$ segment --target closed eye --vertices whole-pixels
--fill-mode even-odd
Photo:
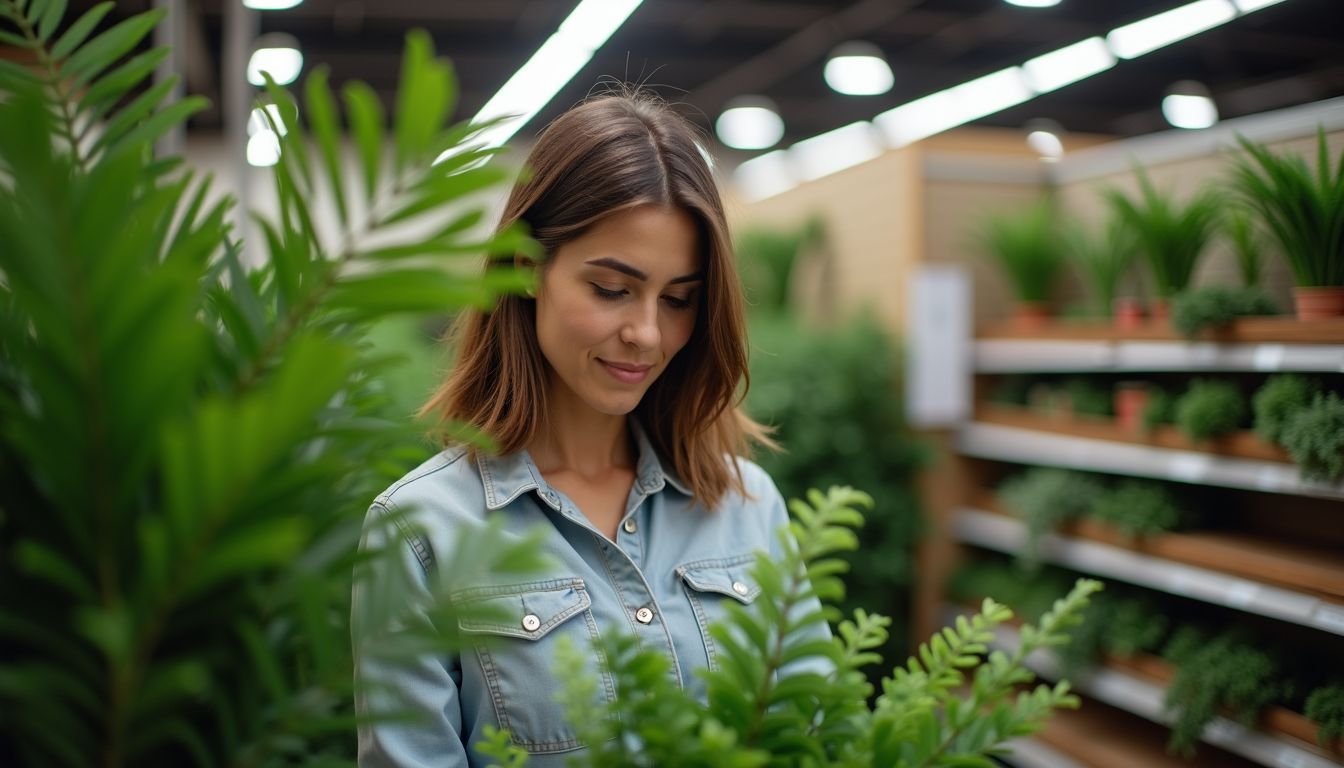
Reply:
[[[596,296],[601,299],[612,300],[620,298],[628,294],[628,291],[624,289],[608,289],[596,283],[591,283]]]
[[[673,296],[664,296],[663,299],[672,309],[681,310],[686,309],[692,306],[692,301],[688,298],[685,299]]]

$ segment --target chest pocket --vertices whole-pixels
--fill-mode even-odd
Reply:
[[[609,701],[615,698],[615,684],[597,662],[593,645],[599,635],[591,610],[591,601],[582,578],[564,578],[510,585],[482,587],[455,592],[451,598],[459,613],[458,628],[475,652],[499,725],[510,732],[515,744],[533,753],[561,752],[581,747],[562,705],[555,700],[560,685],[553,672],[557,665],[556,649],[559,638],[565,637],[592,660],[592,674],[603,676],[599,690]]]
[[[733,557],[696,561],[679,566],[676,571],[686,589],[686,593],[699,625],[710,669],[718,669],[716,644],[709,631],[709,624],[722,622],[727,616],[726,606],[730,604],[751,605],[762,592],[749,571],[755,557],[752,553]]]

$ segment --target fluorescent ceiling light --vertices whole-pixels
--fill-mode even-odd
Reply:
[[[1112,51],[1121,58],[1131,59],[1217,26],[1230,20],[1236,16],[1237,10],[1229,0],[1197,0],[1197,1],[1112,30],[1106,39]]]
[[[1035,8],[1052,7],[1059,4],[1060,0],[1004,0],[1009,4],[1022,7]]]
[[[890,146],[901,147],[979,118],[1027,101],[1034,95],[1028,86],[1023,70],[1019,67],[1010,67],[913,101],[878,115],[874,121],[885,135]]]
[[[890,90],[894,82],[893,74],[880,49],[873,44],[855,41],[842,44],[833,51],[824,68],[824,79],[834,91],[847,95],[878,95]]]
[[[1029,60],[1023,66],[1027,79],[1036,93],[1041,94],[1055,90],[1106,70],[1114,66],[1117,60],[1101,37],[1093,37]]]
[[[1247,13],[1284,2],[1284,0],[1234,0],[1236,6],[1239,11],[1243,13]]]
[[[740,164],[734,172],[734,180],[747,200],[754,202],[785,192],[797,184],[788,155],[785,150],[777,150],[759,156]]]
[[[503,145],[548,103],[579,71],[640,4],[643,0],[583,0],[562,23],[559,28],[480,110],[472,120],[478,122],[508,116],[513,117],[480,134],[479,139],[491,147]]]
[[[716,122],[715,129],[719,138],[726,146],[746,150],[758,150],[774,146],[784,135],[784,124],[772,102],[760,97],[744,97],[732,100]]]
[[[880,155],[883,149],[872,124],[867,121],[860,121],[818,135],[792,145],[788,150],[789,157],[795,162],[799,173],[804,179],[814,180],[872,159]]]
[[[1178,128],[1191,129],[1201,129],[1210,127],[1218,122],[1218,114],[1216,106],[1208,89],[1204,84],[1191,80],[1183,80],[1172,85],[1162,103],[1162,113],[1170,124]]]
[[[253,86],[265,86],[265,80],[262,73],[267,72],[278,85],[286,85],[294,82],[302,71],[303,63],[303,54],[295,47],[287,46],[285,47],[259,47],[252,53],[247,66],[247,79]]]
[[[243,6],[258,10],[281,10],[294,7],[300,4],[303,0],[243,0]]]
[[[246,151],[247,162],[252,166],[261,167],[273,166],[278,162],[281,154],[281,148],[279,138],[273,131],[267,129],[259,131],[252,135],[247,144]]]

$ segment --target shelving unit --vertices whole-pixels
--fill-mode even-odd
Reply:
[[[1127,432],[1109,420],[1049,414],[977,401],[968,420],[938,438],[946,458],[925,481],[924,498],[934,517],[933,531],[921,557],[926,582],[917,598],[921,637],[945,618],[943,584],[963,555],[981,549],[1016,556],[1026,543],[1026,525],[999,509],[990,485],[1006,471],[1026,466],[1048,466],[1209,487],[1262,515],[1309,510],[1295,526],[1323,528],[1321,541],[1278,536],[1252,513],[1245,518],[1261,528],[1187,531],[1132,539],[1093,521],[1081,521],[1041,540],[1039,559],[1089,575],[1195,600],[1319,633],[1320,642],[1344,654],[1344,536],[1344,483],[1305,482],[1287,454],[1246,432],[1208,444],[1194,445],[1170,427],[1145,434]],[[1285,317],[1242,320],[1218,336],[1188,342],[1156,324],[1126,334],[1103,326],[1058,326],[1027,334],[1006,327],[982,333],[971,343],[971,376],[1006,374],[1142,374],[1243,375],[1293,371],[1319,375],[1344,373],[1344,319],[1305,324]],[[1344,759],[1300,739],[1251,729],[1221,718],[1204,733],[1205,741],[1232,753],[1185,763],[1131,734],[1144,729],[1120,721],[1137,716],[1165,735],[1164,684],[1127,669],[1100,668],[1084,679],[1071,681],[1086,700],[1082,711],[1061,716],[1058,723],[1023,747],[1020,765],[1261,765],[1291,768],[1341,768]],[[1044,678],[1059,672],[1049,655],[1030,660]]]

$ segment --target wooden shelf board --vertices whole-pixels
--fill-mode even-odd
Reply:
[[[1093,768],[1251,768],[1258,764],[1214,747],[1202,746],[1194,758],[1188,760],[1173,756],[1166,751],[1167,728],[1095,700],[1085,700],[1080,710],[1058,710],[1036,738],[1061,753]]]
[[[1239,318],[1223,329],[1205,331],[1197,339],[1225,343],[1251,343],[1274,342],[1334,344],[1344,343],[1344,318],[1310,321],[1301,321],[1289,316]],[[1039,329],[1025,330],[1003,323],[978,329],[977,339],[1123,341],[1184,341],[1188,340],[1174,331],[1168,323],[1147,323],[1133,330],[1118,329],[1108,321],[1058,321]]]

